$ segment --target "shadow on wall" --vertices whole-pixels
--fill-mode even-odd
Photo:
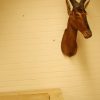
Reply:
[[[77,55],[77,60],[79,61],[76,61],[80,63],[80,68],[79,68],[82,74],[82,77],[85,81],[86,79],[86,82],[89,88],[89,91],[93,98],[92,99],[94,100],[95,98],[95,86],[93,81],[92,80],[91,66],[90,65],[89,56],[88,52],[89,54],[88,48],[88,46],[87,41],[88,43],[87,39],[84,38],[80,32],[78,32],[77,42],[78,44],[78,49],[77,53],[76,57]],[[90,51],[91,49],[92,48],[89,49]]]
[[[82,34],[83,33],[78,32],[77,43],[78,43],[78,47],[77,56],[79,61],[82,66],[83,70],[85,70],[89,71],[89,62],[88,55],[87,52],[88,54],[87,49],[87,43],[86,45],[87,40],[86,42],[87,39],[84,38]]]

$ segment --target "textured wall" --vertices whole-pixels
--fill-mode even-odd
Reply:
[[[57,88],[61,88],[64,96],[65,100],[100,100],[100,42],[99,44],[100,38],[100,8],[99,3],[100,5],[100,0],[92,0],[87,10],[88,16],[88,20],[93,34],[92,38],[88,39],[84,39],[83,35],[80,32],[78,35],[78,50],[77,55],[71,58],[65,57],[61,54],[60,45],[63,32],[66,27],[68,16],[67,16],[65,0],[0,0],[0,92],[7,91],[27,90],[32,89],[38,89]]]

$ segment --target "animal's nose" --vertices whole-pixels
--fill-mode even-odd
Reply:
[[[84,36],[86,39],[91,37],[92,36],[92,32],[89,30],[90,31],[85,31],[84,34]]]

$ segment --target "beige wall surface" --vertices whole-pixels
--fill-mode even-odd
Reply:
[[[87,9],[88,20],[92,31],[94,35],[89,39],[84,39],[83,35],[79,31],[77,40],[78,44],[78,51],[75,56],[71,58],[63,56],[61,52],[60,45],[64,29],[66,28],[68,16],[67,14],[65,0],[0,0],[0,92],[27,90],[55,88],[61,88],[65,100],[100,100],[100,42],[99,44],[100,38],[100,0],[91,0],[91,1]]]

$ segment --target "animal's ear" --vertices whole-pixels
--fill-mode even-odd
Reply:
[[[70,15],[71,11],[71,9],[70,4],[68,0],[66,0],[67,10],[68,15]]]
[[[90,3],[90,0],[89,0],[85,3],[84,8],[86,9],[87,8],[89,3]]]

